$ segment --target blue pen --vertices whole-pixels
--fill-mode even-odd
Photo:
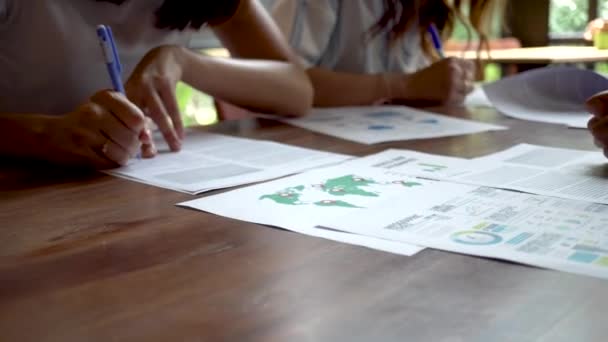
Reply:
[[[102,52],[112,84],[114,90],[125,95],[125,90],[122,81],[121,75],[122,71],[122,67],[114,40],[112,32],[110,27],[105,25],[99,25],[97,28],[97,33],[102,51]],[[141,158],[141,153],[138,153],[136,157],[139,159]]]
[[[431,23],[428,28],[428,31],[431,37],[431,38],[433,45],[437,52],[440,57],[440,58],[444,59],[445,57],[442,46],[442,42],[438,31],[437,28],[434,23]]]
[[[107,68],[114,90],[123,94],[125,94],[125,92],[121,77],[122,68],[114,41],[111,28],[102,24],[97,27],[97,33]]]

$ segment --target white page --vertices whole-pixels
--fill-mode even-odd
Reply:
[[[165,146],[155,158],[150,159],[132,160],[124,167],[105,171],[109,174],[152,185],[192,194],[196,194],[211,190],[261,181],[280,177],[313,168],[337,163],[346,160],[349,156],[313,150],[272,142],[232,137],[192,130],[184,140],[182,150],[177,153],[168,152],[165,144],[159,141],[159,146]]]
[[[383,168],[412,176],[459,183],[508,189],[569,199],[608,204],[608,161],[602,153],[540,146],[525,144],[521,144],[504,151],[471,160],[395,149],[346,162],[345,165],[364,165]]]
[[[373,106],[371,107],[342,107],[319,109],[314,109],[308,116],[301,118],[284,120],[280,120],[295,126],[336,137],[365,144],[371,144],[392,141],[434,138],[467,134],[506,129],[505,127],[445,116],[403,106]]]
[[[594,152],[521,144],[507,150],[473,160],[467,170],[446,179],[458,182],[496,187],[577,200],[608,204],[608,161],[601,152]]]
[[[499,111],[508,116],[520,119],[567,125],[576,128],[586,128],[590,115],[585,106],[585,100],[596,93],[608,89],[608,79],[592,71],[573,67],[546,67],[525,72],[496,81],[483,86],[485,92],[490,101]]]
[[[426,187],[426,191],[414,199],[404,194],[344,216],[323,218],[322,226],[347,232],[420,245],[460,253],[501,259],[568,272],[608,279],[608,206],[496,189],[442,182],[437,182]]]
[[[187,207],[239,220],[279,227],[300,233],[363,246],[405,255],[412,255],[422,249],[417,246],[378,239],[356,236],[346,233],[315,228],[320,219],[330,217],[350,214],[398,193],[419,192],[418,188],[423,187],[428,181],[414,179],[400,175],[391,174],[382,169],[361,167],[354,170],[350,167],[338,165],[292,176],[178,204]]]
[[[350,160],[343,163],[346,167],[369,167],[380,168],[406,175],[436,180],[443,179],[447,179],[461,175],[470,173],[470,166],[471,160],[462,158],[442,156],[407,150],[395,149],[388,149],[382,152]]]

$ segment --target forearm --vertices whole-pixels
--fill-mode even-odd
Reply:
[[[8,156],[37,158],[43,154],[42,150],[45,148],[46,132],[46,127],[50,121],[56,118],[43,115],[14,113],[16,114],[0,114],[0,155]]]
[[[304,71],[295,65],[285,62],[275,61],[223,58],[217,58],[200,55],[186,49],[182,49],[184,70],[183,75],[183,81],[200,90],[212,96],[227,102],[252,110],[294,116],[306,115],[312,104],[312,88]]]
[[[391,96],[391,76],[380,74],[359,74],[339,72],[321,68],[311,68],[306,71],[314,87],[314,106],[323,107],[344,106],[370,105],[380,101],[389,99]]]

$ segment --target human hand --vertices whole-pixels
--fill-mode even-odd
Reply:
[[[67,164],[86,165],[101,169],[110,168],[126,164],[130,157],[136,155],[141,145],[143,157],[151,157],[155,155],[156,151],[153,144],[150,131],[145,127],[145,117],[139,108],[132,103],[123,95],[114,91],[104,90],[93,95],[90,100],[79,107],[74,111],[60,117],[49,119],[43,129],[43,135],[44,157],[52,161]]]
[[[589,110],[594,116],[588,123],[588,127],[594,137],[596,146],[597,146],[603,149],[605,155],[608,157],[608,90],[595,95],[588,99],[586,103]]]
[[[148,115],[157,125],[172,151],[178,151],[181,147],[181,141],[184,137],[183,125],[175,94],[176,83],[181,79],[183,71],[182,48],[177,46],[160,46],[147,53],[137,66],[126,83],[125,88],[128,98]]]
[[[447,58],[432,64],[428,67],[412,74],[406,75],[397,75],[393,74],[393,81],[391,86],[391,97],[394,99],[404,101],[425,102],[433,104],[462,104],[467,94],[473,90],[474,86],[475,67],[472,62],[461,59],[451,58]]]

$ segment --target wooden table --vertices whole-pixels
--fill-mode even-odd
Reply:
[[[180,208],[173,205],[193,197],[101,174],[78,175],[47,169],[3,165],[0,171],[0,341],[465,341],[607,341],[608,281],[514,264],[427,249],[411,258],[323,240]],[[511,130],[437,139],[364,146],[269,121],[224,122],[211,130],[241,136],[266,139],[335,152],[363,155],[393,147],[464,157],[478,157],[522,142],[588,149],[593,148],[587,131],[505,118],[488,108],[470,113],[460,109],[448,111],[453,115],[511,126]]]
[[[487,51],[482,51],[479,57],[482,61],[506,64],[544,64],[567,63],[582,63],[603,62],[608,61],[608,49],[602,50],[596,48],[592,46],[548,46],[544,47],[534,47],[491,50],[489,55]],[[445,51],[448,56],[465,58],[471,60],[477,59],[477,51]]]

